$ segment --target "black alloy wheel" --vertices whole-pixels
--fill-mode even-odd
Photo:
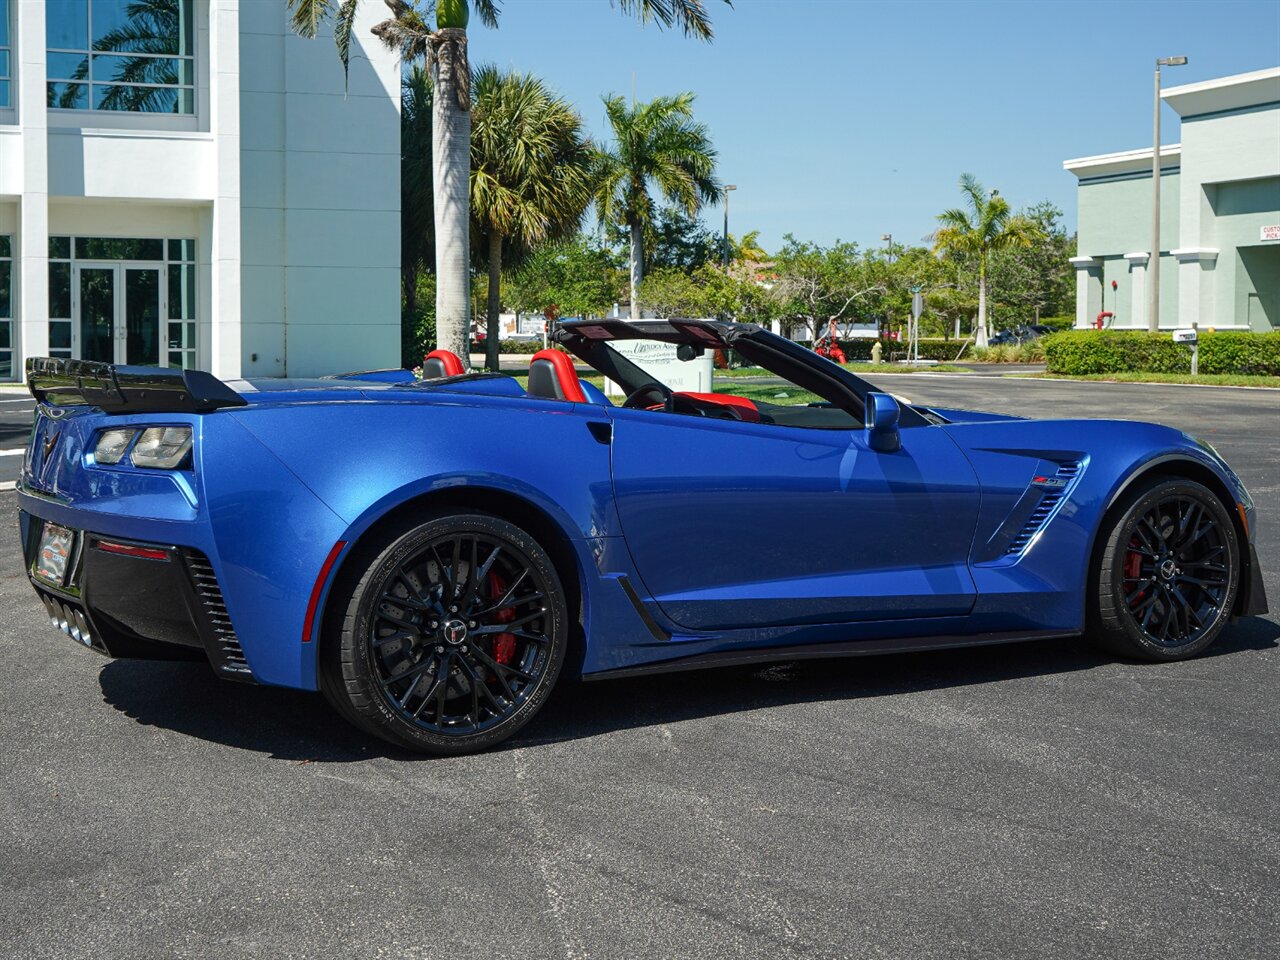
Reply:
[[[1219,498],[1205,486],[1189,480],[1163,480],[1131,497],[1127,507],[1116,515],[1110,526],[1098,576],[1096,616],[1091,618],[1091,635],[1105,648],[1125,655],[1154,660],[1182,659],[1200,653],[1214,641],[1228,622],[1238,589],[1240,548],[1234,522]]]
[[[352,589],[322,687],[341,713],[363,728],[393,742],[430,753],[459,753],[482,749],[507,738],[532,718],[553,688],[564,659],[567,634],[567,608],[560,582],[548,555],[527,533],[505,520],[482,514],[433,517],[394,541],[378,554]]]

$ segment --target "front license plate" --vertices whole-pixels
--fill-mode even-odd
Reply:
[[[56,586],[64,586],[75,541],[75,531],[52,523],[45,523],[35,563],[34,573],[42,579]]]

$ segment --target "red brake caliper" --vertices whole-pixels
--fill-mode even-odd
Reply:
[[[1137,540],[1131,540],[1130,549],[1126,554],[1124,565],[1124,576],[1135,582],[1141,579],[1142,575],[1141,568],[1143,556],[1133,548],[1138,546]],[[1131,601],[1131,606],[1135,605],[1141,601],[1146,591],[1144,590]]]
[[[493,641],[492,656],[497,663],[505,665],[509,664],[514,660],[516,649],[516,637],[511,633],[503,633],[495,634]],[[491,602],[496,602],[502,598],[507,587],[506,581],[495,571],[491,571],[488,576],[488,585]],[[493,621],[500,623],[510,622],[516,615],[514,607],[496,611],[492,616]]]

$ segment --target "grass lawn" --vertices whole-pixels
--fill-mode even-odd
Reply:
[[[1280,389],[1280,377],[1255,375],[1219,374],[1203,374],[1199,375],[1131,372],[1106,374],[1072,375],[1047,373],[1039,374],[1006,374],[1010,377],[1064,379],[1092,381],[1134,383],[1185,384],[1262,387]]]

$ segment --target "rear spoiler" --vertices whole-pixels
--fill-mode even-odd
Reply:
[[[56,406],[92,405],[108,413],[156,413],[163,412],[206,413],[221,408],[248,405],[245,399],[213,375],[200,370],[135,366],[121,366],[99,362],[43,357],[34,357],[26,360],[26,379],[30,392],[40,403]]]

